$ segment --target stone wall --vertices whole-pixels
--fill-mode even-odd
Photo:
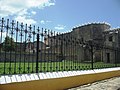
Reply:
[[[109,33],[111,32],[110,27],[111,26],[105,23],[93,23],[89,24],[81,26],[74,28],[73,29],[71,32],[63,34],[57,35],[54,37],[50,37],[50,38],[46,40],[48,45],[48,46],[52,47],[59,46],[54,50],[59,50],[55,52],[59,52],[61,48],[61,46],[62,44],[64,48],[62,49],[65,53],[65,55],[69,54],[70,51],[71,53],[70,49],[72,50],[74,46],[73,44],[73,47],[71,42],[76,41],[74,42],[79,42],[77,46],[77,52],[74,51],[73,53],[75,53],[77,58],[77,61],[83,62],[87,61],[91,61],[91,55],[90,48],[83,45],[82,44],[88,43],[86,44],[90,45],[89,41],[93,42],[95,45],[104,46],[102,47],[119,48],[120,46],[120,38],[119,40],[120,34],[120,30],[116,30],[115,31],[114,33]],[[111,55],[110,56],[109,58],[110,63],[115,63],[115,59],[116,60],[117,60],[116,62],[120,62],[120,58],[119,53],[118,51],[115,55],[115,51],[110,49],[111,50],[103,48],[95,47],[93,55],[94,62],[100,62],[102,61],[107,63],[108,62],[107,59],[108,59],[106,55],[107,54]],[[112,41],[109,41],[109,37],[112,36]],[[119,31],[118,32],[117,34],[116,31]]]
[[[71,32],[74,37],[78,39],[83,43],[88,43],[90,41],[94,42],[94,43],[102,46],[104,43],[104,39],[103,32],[108,29],[110,29],[110,26],[108,24],[100,23],[92,23],[94,24],[89,24],[75,28],[74,27],[72,32]],[[82,59],[79,61],[87,61],[87,60],[91,61],[91,53],[88,48],[83,50],[82,46],[81,48],[79,48],[81,52],[79,56],[79,59]],[[101,52],[103,51],[99,50],[96,50],[93,54],[94,58],[93,56],[94,61],[102,61],[102,56]]]
[[[120,58],[119,53],[120,55],[119,51],[120,53],[119,49],[120,45],[119,44],[119,38],[120,34],[119,36],[120,32],[119,34],[119,29],[114,29],[112,30],[108,30],[103,33],[104,37],[105,41],[104,39],[104,44],[106,48],[103,50],[103,61],[107,63],[114,63],[118,62],[116,63],[120,62]]]

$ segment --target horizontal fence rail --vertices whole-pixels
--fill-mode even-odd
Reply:
[[[3,17],[0,21],[0,75],[11,74],[34,73],[43,72],[50,72],[65,71],[80,70],[84,70],[95,69],[104,68],[115,67],[120,66],[119,56],[120,54],[120,49],[118,48],[108,47],[104,45],[100,45],[98,44],[93,40],[91,40],[84,42],[76,37],[70,32],[66,33],[60,33],[50,30],[37,27],[30,25],[25,24],[25,26],[23,23],[15,22],[14,20],[10,21],[9,19],[5,20]],[[112,52],[114,57],[112,61],[110,61],[109,57],[111,56],[109,55],[108,50]],[[103,58],[105,57],[104,54],[108,58]]]

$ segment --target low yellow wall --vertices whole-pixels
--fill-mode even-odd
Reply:
[[[0,86],[0,90],[63,90],[69,88],[74,87],[85,84],[94,82],[96,81],[105,79],[117,76],[120,76],[120,70],[116,71],[113,71],[101,73],[93,74],[82,75],[76,76],[67,77],[55,79],[40,80],[32,81],[22,82],[7,84],[1,84]]]

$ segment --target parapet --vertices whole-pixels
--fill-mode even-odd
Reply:
[[[111,27],[109,23],[105,22],[93,22],[91,23],[87,23],[77,26],[73,28],[73,31],[79,29],[92,27],[96,27],[100,28],[100,27],[105,30],[107,29],[111,29],[109,28]]]

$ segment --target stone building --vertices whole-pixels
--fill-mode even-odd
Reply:
[[[90,23],[92,24],[83,25],[85,26],[80,26],[76,28],[75,29],[74,27],[72,32],[75,37],[81,41],[86,44],[87,42],[88,46],[90,46],[90,44],[100,45],[102,46],[104,41],[103,34],[103,33],[106,29],[110,29],[110,25],[109,25],[105,23]],[[87,62],[91,61],[91,60],[93,56],[94,62],[98,61],[102,61],[102,50],[96,47],[94,48],[93,49],[93,55],[91,55],[92,53],[90,50],[90,47],[86,47],[85,46],[83,47],[78,48],[80,49],[79,51],[81,55],[78,56],[78,59],[81,61]]]
[[[30,42],[26,43],[26,47],[25,51],[28,52],[36,52],[37,45],[37,41],[33,41],[35,42]],[[44,43],[40,41],[39,42],[39,52],[40,52],[46,49],[46,47],[45,43]]]
[[[75,58],[72,60],[77,60],[77,62],[91,62],[92,58],[94,62],[102,62],[111,63],[120,62],[119,57],[119,52],[117,51],[120,46],[120,39],[119,41],[120,33],[120,29],[112,29],[111,31],[111,26],[109,24],[105,23],[92,23],[84,25],[83,25],[72,29],[72,31],[68,33],[57,35],[48,39],[47,40],[47,44],[51,47],[59,46],[55,49],[56,51],[56,53],[62,51],[64,52],[64,56],[67,57],[71,57]],[[76,45],[76,47],[74,42],[78,42],[79,44]],[[71,52],[72,50],[72,54],[67,53],[70,52]],[[69,42],[73,42],[72,44]],[[61,46],[63,47],[61,50]],[[91,49],[91,47],[92,48],[92,52]],[[75,46],[72,46],[73,45]],[[92,44],[92,47],[91,46]]]
[[[107,30],[103,32],[104,38],[104,44],[106,48],[103,49],[103,61],[107,63],[120,63],[120,50],[119,52],[120,44],[120,38],[119,40],[120,36],[120,28],[115,29]]]

